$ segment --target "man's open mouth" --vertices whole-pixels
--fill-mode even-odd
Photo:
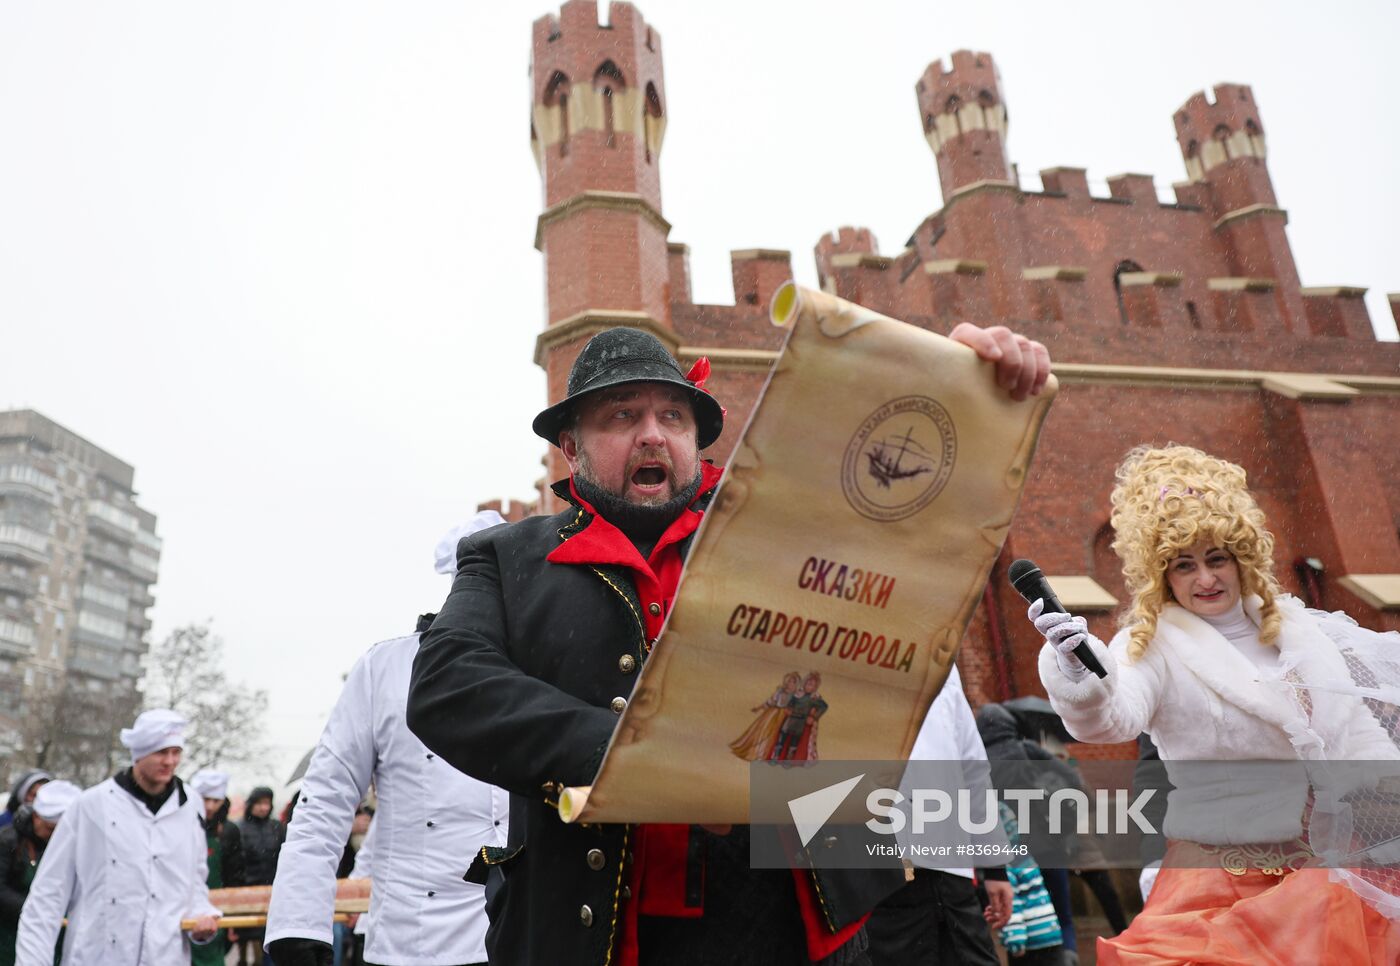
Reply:
[[[661,485],[666,481],[667,475],[665,469],[659,465],[652,464],[638,467],[631,476],[631,481],[638,486],[649,487]]]

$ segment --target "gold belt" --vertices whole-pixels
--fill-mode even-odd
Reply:
[[[1257,871],[1267,875],[1280,876],[1296,871],[1307,865],[1314,855],[1306,845],[1299,841],[1285,845],[1275,844],[1216,846],[1196,844],[1204,855],[1218,856],[1223,870],[1232,875],[1242,876],[1249,871]]]

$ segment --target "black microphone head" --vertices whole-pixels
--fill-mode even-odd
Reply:
[[[1031,561],[1023,558],[1015,560],[1008,569],[1008,576],[1012,584],[1020,591],[1022,582],[1028,580],[1035,581],[1043,576],[1039,568]]]

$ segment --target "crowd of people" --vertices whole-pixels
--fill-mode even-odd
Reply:
[[[747,826],[564,824],[557,813],[561,789],[592,782],[629,692],[671,608],[687,552],[722,474],[699,454],[722,434],[725,409],[705,387],[703,367],[686,373],[653,335],[619,327],[592,337],[572,365],[565,398],[536,417],[534,431],[561,450],[571,475],[554,486],[567,511],[512,524],[482,512],[438,544],[437,569],[453,581],[440,612],[419,617],[415,633],[374,645],[356,663],[281,821],[270,788],[253,789],[240,823],[229,820],[228,776],[207,770],[180,782],[184,719],[169,710],[146,710],[121,737],[133,764],[86,792],[40,771],[19,777],[0,831],[0,966],[219,964],[237,944],[241,961],[291,966],[462,966],[489,962],[511,966],[892,966],[999,962],[998,942],[1014,964],[1073,964],[1077,939],[1068,907],[1069,870],[1039,868],[1031,857],[982,868],[752,869]],[[1068,735],[1084,743],[1141,740],[1168,764],[1185,759],[1400,759],[1392,734],[1377,723],[1371,696],[1338,685],[1376,637],[1340,616],[1309,611],[1281,591],[1272,571],[1272,539],[1240,467],[1186,446],[1135,449],[1120,467],[1111,518],[1132,601],[1122,632],[1104,646],[1079,617],[1031,607],[1028,617],[1044,638],[1039,674]],[[1382,913],[1375,880],[1284,863],[1244,870],[1201,861],[1225,845],[1303,844],[1327,801],[1305,787],[1229,803],[1231,820],[1206,827],[1178,821],[1169,846],[1141,879],[1146,908],[1129,924],[1113,884],[1102,872],[1080,870],[1111,926],[1096,948],[1099,963],[1390,963],[1400,958],[1400,930]],[[963,763],[1056,759],[1035,731],[998,704],[971,711],[955,666],[916,736],[912,758]],[[989,364],[988,378],[1017,401],[1039,392],[1050,372],[1045,348],[1005,329],[961,325],[950,334]],[[271,885],[265,928],[222,929],[209,889]],[[337,879],[369,878],[370,910],[353,924],[336,915]],[[1075,649],[1089,646],[1108,672],[1091,675]],[[1013,843],[1022,831],[1004,806],[1001,824]],[[1079,781],[1070,765],[1055,763],[1066,786]]]

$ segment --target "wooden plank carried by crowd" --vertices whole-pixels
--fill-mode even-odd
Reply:
[[[252,928],[265,926],[272,889],[270,885],[209,890],[210,902],[223,912],[218,924],[220,928]],[[334,921],[346,922],[351,915],[365,913],[369,909],[371,886],[370,879],[339,879],[337,883]],[[196,919],[183,919],[181,929],[188,930],[195,928]]]

